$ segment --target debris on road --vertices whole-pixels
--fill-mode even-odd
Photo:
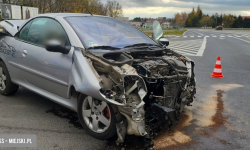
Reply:
[[[79,129],[83,129],[82,125],[80,124],[79,119],[77,113],[74,112],[68,109],[62,108],[58,109],[54,107],[52,108],[47,110],[46,113],[52,113],[57,116],[61,118],[65,118],[69,120],[69,124],[74,126],[75,127]]]

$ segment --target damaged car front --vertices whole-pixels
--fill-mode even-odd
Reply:
[[[71,26],[77,34],[85,48],[78,48],[86,60],[95,78],[87,83],[93,84],[98,82],[99,86],[98,93],[92,94],[92,98],[96,99],[95,104],[89,107],[95,107],[103,105],[104,102],[108,104],[109,108],[105,113],[106,118],[110,118],[111,112],[115,117],[115,126],[118,137],[117,143],[123,143],[126,134],[132,135],[143,136],[147,135],[159,126],[167,124],[171,125],[182,111],[185,105],[191,106],[196,89],[195,88],[194,62],[188,58],[173,51],[168,48],[168,40],[162,37],[163,33],[159,22],[155,21],[153,24],[153,37],[151,38],[128,24],[112,18],[104,17],[66,17],[65,19]],[[85,125],[93,136],[102,139],[110,138],[111,134],[105,134],[105,137],[101,136],[101,130],[93,130],[94,123],[98,117],[98,111],[91,111],[91,115],[84,119],[80,119],[81,123]],[[80,93],[88,94],[85,89]],[[87,116],[82,114],[83,118]],[[112,131],[112,134],[116,133]],[[81,89],[76,90],[81,91]]]

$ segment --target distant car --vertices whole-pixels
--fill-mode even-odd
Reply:
[[[1,21],[0,24],[4,29],[0,35],[0,93],[3,95],[11,95],[18,91],[19,86],[24,87],[56,102],[78,113],[80,122],[85,129],[93,136],[100,139],[108,139],[117,134],[119,138],[118,142],[123,142],[126,134],[132,135],[145,136],[149,128],[159,127],[159,124],[164,125],[170,125],[182,111],[185,105],[191,106],[196,89],[194,70],[194,62],[190,59],[168,48],[169,41],[163,37],[163,31],[158,21],[154,22],[153,27],[153,31],[154,35],[152,39],[132,26],[124,22],[105,16],[98,16],[86,14],[77,14],[60,13],[56,14],[42,14],[28,20],[11,20]]]
[[[216,30],[223,30],[223,27],[222,26],[218,26],[217,25]]]

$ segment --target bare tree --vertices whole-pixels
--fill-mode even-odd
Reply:
[[[122,14],[122,7],[118,2],[114,1],[108,1],[106,5],[99,0],[3,0],[3,3],[10,4],[14,4],[22,6],[38,7],[39,13],[52,13],[63,12],[82,13],[89,13],[100,15],[109,15],[112,17],[121,16]]]
[[[106,4],[107,15],[111,17],[114,17],[123,16],[123,14],[122,5],[118,2],[117,2],[114,0],[110,1],[112,0],[108,0]]]
[[[182,26],[184,26],[186,21],[188,18],[188,16],[186,12],[180,12],[182,13],[177,13],[175,14],[175,18],[174,22],[177,23],[178,23]]]

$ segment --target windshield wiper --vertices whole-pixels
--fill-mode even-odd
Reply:
[[[121,48],[109,46],[93,46],[95,47],[90,47],[87,49],[99,49],[112,50],[117,50],[121,49]]]
[[[139,43],[137,44],[130,45],[123,47],[126,48],[135,47],[139,48],[143,48],[156,47],[162,47],[156,44],[144,43]]]

